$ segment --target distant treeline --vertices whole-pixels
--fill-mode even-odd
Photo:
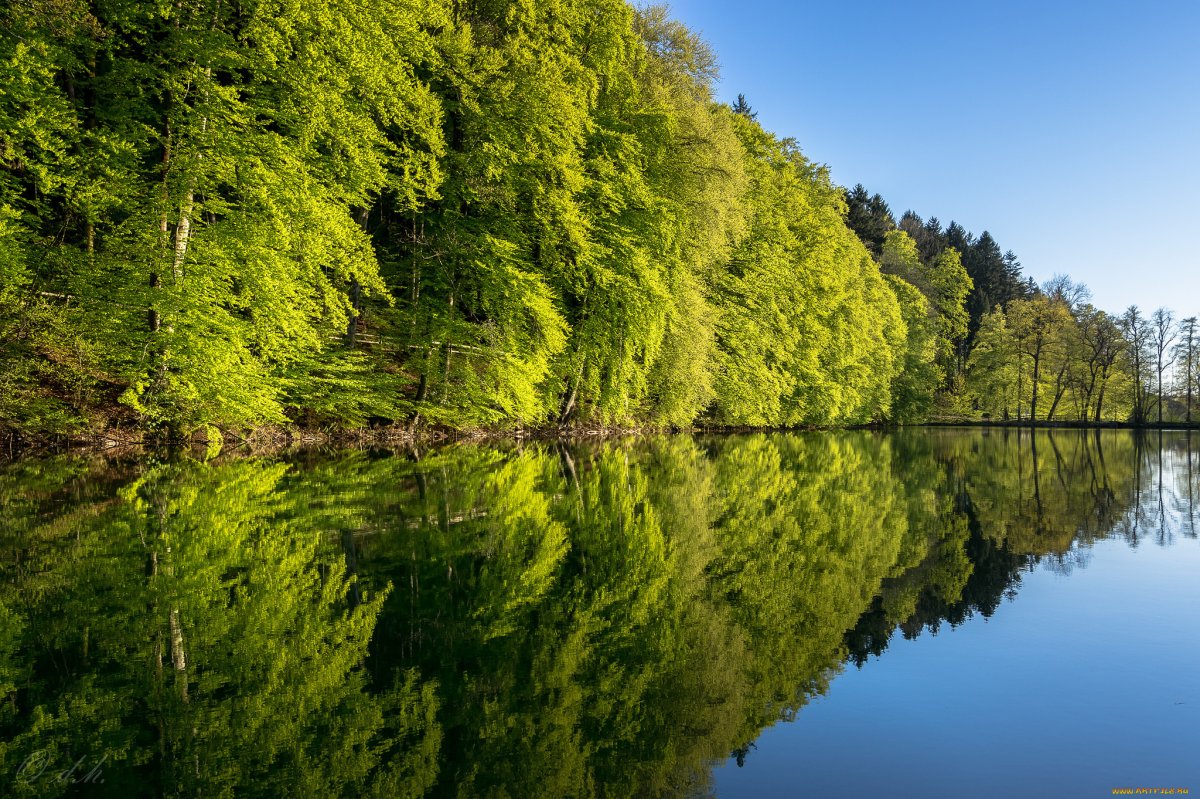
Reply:
[[[508,2],[395,0],[113,2],[41,1],[0,4],[0,426],[24,436],[82,435],[115,425],[185,435],[200,429],[295,423],[341,427],[399,421],[460,427],[534,425],[803,425],[920,420],[935,412],[1147,418],[1165,392],[1149,385],[1136,324],[1122,332],[1113,355],[1090,355],[1088,331],[1113,321],[1079,303],[1077,293],[1036,290],[992,238],[906,214],[897,226],[881,197],[839,188],[795,144],[762,129],[744,98],[732,107],[713,101],[716,60],[708,47],[661,8],[636,9],[622,0]]]
[[[1200,385],[1200,339],[1196,316],[1179,320],[1165,307],[1147,315],[1134,305],[1115,316],[1092,306],[1087,286],[1059,274],[1040,287],[1030,278],[1022,278],[1020,264],[1012,251],[1003,253],[987,231],[976,238],[953,221],[944,231],[936,217],[926,221],[910,210],[897,223],[884,199],[859,185],[847,193],[848,223],[875,255],[885,273],[895,273],[934,298],[915,270],[923,263],[927,274],[946,251],[960,253],[970,290],[959,312],[967,316],[967,335],[961,336],[961,326],[941,344],[957,343],[957,358],[947,358],[939,373],[949,379],[937,396],[921,393],[923,409],[964,416],[982,415],[1009,420],[1162,422],[1193,421],[1193,404]],[[928,374],[913,381],[923,393],[930,385]]]

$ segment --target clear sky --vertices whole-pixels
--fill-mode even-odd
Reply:
[[[810,159],[829,165],[835,182],[881,193],[898,218],[907,208],[947,224],[952,218],[977,235],[986,228],[1040,284],[1055,273],[1066,273],[1092,287],[1095,305],[1116,312],[1135,302],[1148,311],[1163,304],[1185,315],[1200,314],[1200,41],[1200,0],[1131,3],[1006,0],[943,2],[781,2],[769,0],[675,0],[671,14],[701,34],[716,50],[723,70],[718,98],[728,102],[743,92],[767,129],[796,139]]]

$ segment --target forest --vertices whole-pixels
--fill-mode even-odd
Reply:
[[[992,237],[907,212],[897,221],[880,195],[839,186],[790,139],[763,129],[747,99],[718,103],[716,54],[662,7],[636,8],[623,0],[308,0],[302,4],[268,0],[5,0],[0,6],[0,432],[11,440],[79,439],[115,430],[173,438],[208,437],[265,426],[335,429],[393,425],[439,428],[817,426],[919,422],[933,418],[1152,422],[1190,419],[1200,363],[1194,316],[1178,322],[1170,311],[1107,313],[1090,305],[1086,287],[1062,276],[1038,287]]]

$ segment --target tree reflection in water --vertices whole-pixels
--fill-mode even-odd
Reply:
[[[1065,570],[1084,564],[1089,544],[1116,535],[1134,546],[1196,536],[1197,456],[1191,434],[1002,429],[651,438],[594,445],[462,446],[421,454],[352,453],[202,464],[184,459],[147,465],[72,458],[20,462],[0,472],[0,532],[4,569],[0,592],[0,777],[9,795],[67,795],[78,788],[57,776],[74,763],[103,759],[104,782],[85,786],[90,794],[132,796],[497,796],[680,795],[706,792],[711,765],[731,756],[743,764],[764,726],[792,717],[849,662],[862,666],[898,632],[908,638],[994,612],[1031,566],[1046,559]]]

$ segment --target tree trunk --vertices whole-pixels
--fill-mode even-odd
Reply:
[[[159,311],[152,304],[147,310],[147,323],[151,333],[156,333],[160,330],[161,322]],[[161,282],[158,274],[152,272],[149,279],[149,284],[150,288],[157,290],[161,288]]]
[[[1040,476],[1039,457],[1037,447],[1037,438],[1039,431],[1035,430],[1031,430],[1031,450],[1034,494],[1034,499],[1037,512],[1038,526],[1036,532],[1041,532],[1043,524],[1044,512],[1040,488]]]
[[[187,702],[188,694],[187,664],[182,631],[178,609],[172,609],[169,614],[170,640],[170,648],[172,663],[177,675],[177,682],[182,698]]]
[[[183,279],[183,267],[190,239],[192,215],[194,208],[194,190],[189,187],[182,204],[178,223],[175,230],[172,272],[176,285]]]
[[[1041,345],[1040,343],[1035,350],[1033,358],[1033,368],[1031,394],[1030,412],[1029,416],[1031,422],[1036,420],[1036,412],[1038,400],[1040,373]]]
[[[566,425],[570,418],[574,410],[583,373],[585,366],[585,361],[581,358],[580,364],[567,396],[564,399],[560,413],[559,421],[560,425]]]
[[[1088,385],[1085,390],[1082,406],[1081,421],[1086,421],[1090,411],[1095,390],[1098,371],[1094,365],[1089,365],[1090,378]]]
[[[1193,374],[1193,340],[1191,335],[1189,335],[1186,347],[1187,359],[1187,365],[1185,374],[1186,392],[1186,420],[1189,425],[1192,421],[1192,395],[1194,379]]]
[[[1017,359],[1018,363],[1018,374],[1016,404],[1016,419],[1018,423],[1021,421],[1021,414],[1023,387],[1023,353],[1018,349]]]
[[[1063,395],[1066,390],[1064,383],[1064,378],[1069,358],[1064,355],[1063,361],[1055,377],[1055,392],[1052,404],[1047,414],[1047,422],[1052,420]]]
[[[1055,395],[1046,417],[1047,421],[1051,421],[1055,414],[1056,410],[1066,389],[1064,385],[1058,384],[1056,387]]]
[[[161,161],[162,182],[161,187],[161,207],[158,223],[160,252],[152,258],[148,285],[157,294],[161,289],[161,279],[159,270],[164,264],[167,249],[169,245],[169,229],[167,211],[169,196],[167,180],[171,159],[171,129],[169,120],[164,123],[163,137],[163,151]],[[159,333],[161,326],[161,314],[153,300],[147,311],[148,326],[151,333]]]
[[[1157,422],[1161,425],[1163,421],[1163,404],[1162,381],[1162,377],[1164,369],[1162,365],[1160,357],[1157,374],[1157,387],[1158,391],[1157,404]]]
[[[358,323],[360,316],[360,286],[357,279],[351,279],[350,298],[353,311],[347,326],[345,338],[347,347],[353,347],[355,343]]]

